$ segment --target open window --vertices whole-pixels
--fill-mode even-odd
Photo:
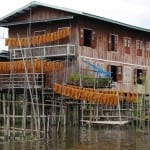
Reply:
[[[112,80],[113,82],[117,82],[122,81],[122,66],[108,65],[108,71],[112,72],[111,73]]]
[[[132,39],[128,37],[124,37],[124,46],[125,52],[126,54],[130,54],[131,40]]]
[[[90,29],[84,28],[85,29],[80,29],[80,39],[79,43],[80,41],[80,46],[84,46],[94,48],[96,48],[96,32]]]
[[[146,74],[146,70],[138,69],[134,69],[134,84],[145,84]]]
[[[110,34],[109,37],[109,43],[108,50],[111,51],[117,51],[118,45],[118,35],[112,34]]]
[[[136,48],[137,56],[142,56],[143,43],[143,41],[137,40],[136,41]]]

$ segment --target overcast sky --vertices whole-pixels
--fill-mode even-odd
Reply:
[[[37,0],[37,1],[53,5],[64,7],[81,11],[85,12],[104,17],[136,26],[137,26],[145,28],[150,29],[150,0],[90,0],[41,0]],[[32,1],[33,0],[3,0],[5,1],[1,2],[0,9],[0,18],[25,5]],[[7,37],[6,30],[0,30],[0,38],[1,42],[2,40],[6,35]],[[0,48],[2,48],[2,44],[1,43]]]

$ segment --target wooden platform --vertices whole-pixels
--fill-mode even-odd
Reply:
[[[129,123],[131,121],[93,121],[85,120],[81,120],[79,121],[84,122],[90,124],[90,123],[93,124],[100,124],[113,125],[124,125]]]

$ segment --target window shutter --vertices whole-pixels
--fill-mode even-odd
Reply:
[[[143,70],[143,77],[142,84],[145,84],[146,78],[146,70]]]
[[[134,84],[137,84],[137,69],[134,69]]]
[[[84,44],[84,29],[82,28],[80,28],[79,37],[79,42],[80,46],[83,46]]]
[[[130,54],[130,47],[125,47],[125,52],[126,54]]]
[[[118,45],[118,37],[119,36],[115,35],[115,42],[114,40],[115,44],[114,47],[114,51],[117,51]]]
[[[137,40],[136,41],[136,46],[137,52],[137,56],[142,56],[143,45],[143,41]]]
[[[117,81],[122,81],[122,75],[123,77],[122,70],[122,66],[117,66]]]
[[[142,50],[141,49],[137,49],[137,56],[142,56]]]
[[[111,72],[111,65],[107,65],[107,71]]]
[[[97,44],[96,32],[94,31],[92,31],[92,33],[91,46],[92,48],[96,48]]]
[[[111,34],[109,34],[108,41],[108,51],[111,51]]]

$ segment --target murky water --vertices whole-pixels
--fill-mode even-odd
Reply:
[[[56,150],[150,150],[150,139],[148,135],[143,133],[137,132],[133,129],[121,129],[117,128],[113,129],[103,129],[83,128],[67,128],[66,130],[62,129],[59,134],[56,134],[56,130],[52,128],[49,135],[49,139],[46,140],[34,141],[18,142],[0,143],[0,150],[51,150],[49,149]]]

